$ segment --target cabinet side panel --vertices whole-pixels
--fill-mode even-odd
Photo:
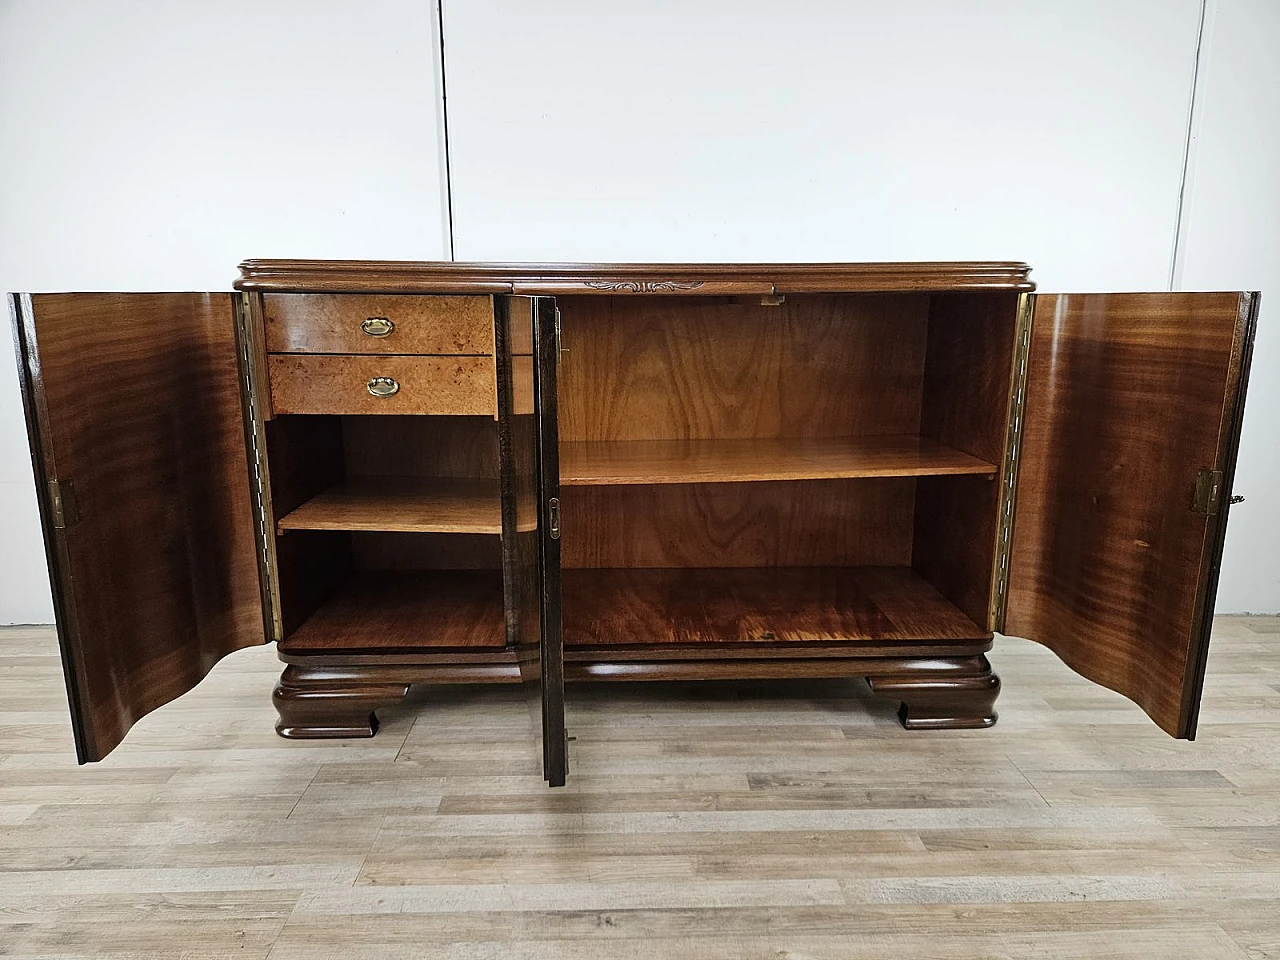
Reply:
[[[60,636],[78,670],[74,695],[82,761],[102,759],[140,717],[192,688],[229,651],[264,642],[263,615],[232,303],[228,294],[61,294],[32,296],[24,323],[28,377],[40,412],[41,443],[64,493],[63,518],[55,532],[61,590],[69,597],[67,622],[60,624]]]
[[[917,481],[911,566],[976,623],[986,623],[990,611],[1000,487],[994,477],[922,477]]]
[[[993,464],[1002,463],[1007,425],[1018,298],[1015,293],[937,294],[931,298],[924,376],[921,434]],[[1000,486],[993,478],[923,478],[917,486],[912,567],[977,623],[986,623],[990,611]]]
[[[937,294],[931,298],[924,375],[924,385],[920,434],[991,463],[1001,463],[1006,433],[1006,418],[1017,313],[1017,294]]]
[[[1207,637],[1205,607],[1211,570],[1212,536],[1227,506],[1221,482],[1216,504],[1197,504],[1198,479],[1228,466],[1230,417],[1236,405],[1249,323],[1239,294],[1050,295],[1037,297],[1030,352],[1024,429],[1011,557],[1006,632],[1034,639],[1050,647],[1075,671],[1136,701],[1167,733],[1184,738],[1193,733],[1196,691]]]

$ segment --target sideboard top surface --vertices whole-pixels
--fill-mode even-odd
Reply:
[[[634,293],[680,295],[779,295],[791,293],[880,293],[926,291],[1025,291],[1034,289],[1028,264],[1014,262],[813,263],[808,264],[531,263],[421,261],[245,260],[240,266],[236,289],[269,292],[496,293],[601,295]]]

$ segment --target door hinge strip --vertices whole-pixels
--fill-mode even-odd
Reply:
[[[274,531],[268,528],[270,514],[267,488],[265,454],[265,436],[256,381],[253,372],[249,293],[238,293],[236,297],[236,318],[247,422],[246,434],[253,487],[253,508],[256,531],[258,561],[264,603],[267,607],[271,627],[269,640],[282,640],[281,618],[277,603],[277,592],[273,573]]]
[[[57,529],[65,529],[79,520],[79,513],[73,485],[70,480],[59,480],[55,479],[48,482],[50,508],[53,527]]]
[[[1034,309],[1034,294],[1024,293],[1019,296],[1017,312],[1010,391],[1007,408],[1007,427],[1003,462],[1000,475],[999,508],[993,572],[992,600],[988,628],[994,632],[1003,630],[1008,596],[1012,535],[1016,503],[1017,484],[1025,415],[1029,357]]]
[[[1200,469],[1197,474],[1192,508],[1195,513],[1204,517],[1212,517],[1218,514],[1221,504],[1221,495],[1224,482],[1224,475],[1222,470]]]

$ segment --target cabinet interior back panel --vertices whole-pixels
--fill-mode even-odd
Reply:
[[[562,358],[559,370],[560,438],[564,441],[810,437],[911,434],[919,432],[929,304],[927,295],[792,296],[779,306],[762,306],[758,299],[707,297],[560,297]]]
[[[468,478],[497,478],[499,474],[497,424],[492,418],[469,416],[348,416],[341,418],[347,477],[398,476]]]
[[[563,525],[562,560],[565,567],[646,568],[675,567],[890,566],[911,564],[916,478],[877,478],[704,484],[681,484],[563,487],[561,491]]]

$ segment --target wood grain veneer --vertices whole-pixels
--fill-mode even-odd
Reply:
[[[824,568],[565,570],[563,611],[565,647],[637,643],[737,643],[791,641],[828,642],[851,639],[958,640],[990,638],[990,634],[966,617],[921,577],[904,567]]]
[[[1188,737],[1193,731],[1205,642],[1202,608],[1213,586],[1212,534],[1224,518],[1211,519],[1192,510],[1198,470],[1227,468],[1253,314],[1251,296],[1224,294],[1055,295],[1037,298],[1031,348],[1027,401],[1005,631],[1044,642],[1077,672],[1134,700],[1170,735]]]
[[[910,565],[915,478],[883,478],[879,479],[623,486],[566,487],[562,490],[563,560],[566,567],[708,567]]]
[[[996,465],[1004,461],[1019,295],[1008,293],[937,294],[931,298],[920,433]],[[984,625],[990,621],[1000,488],[998,483],[957,478],[922,480],[917,486],[912,566],[971,618]]]
[[[341,424],[341,443],[345,465],[345,476],[349,478],[401,475],[406,476],[498,479],[499,473],[499,443],[497,423],[489,416],[354,416],[335,417]],[[284,419],[303,420],[321,419],[296,417]]]
[[[910,565],[975,622],[989,623],[993,585],[993,564],[1000,503],[1000,484],[990,477],[926,477],[916,482]]]
[[[929,298],[922,295],[793,297],[775,308],[725,298],[561,298],[560,433],[562,441],[852,437],[919,433]]]
[[[286,638],[324,603],[350,574],[354,561],[351,535],[344,531],[318,530],[292,530],[275,536],[277,566],[277,589],[280,603],[281,637]]]
[[[325,489],[341,482],[344,477],[344,451],[340,419],[333,417],[281,417],[265,422],[264,428],[272,507],[277,518],[290,512]],[[269,527],[274,521],[269,517]]]
[[[25,410],[39,492],[78,756],[82,762],[104,758],[139,718],[188,691],[227,653],[266,641],[231,298],[230,294],[46,294],[17,299],[15,315]],[[63,483],[66,525],[54,523],[48,482]]]
[[[345,534],[350,541],[354,569],[365,571],[479,570],[483,569],[500,570],[502,565],[502,538],[487,534],[379,531],[351,531]],[[297,531],[287,536],[311,536],[311,532]]]
[[[1018,297],[1009,293],[943,294],[931,296],[924,371],[920,434],[994,464],[1003,461],[1008,401],[1015,341]]]
[[[273,353],[492,355],[494,351],[493,306],[491,296],[410,296],[348,293],[339,295],[309,294],[268,294],[263,296],[266,348]],[[360,327],[370,317],[386,318],[395,325],[391,333],[381,337],[369,336]]]
[[[562,485],[721,483],[748,481],[793,480],[976,474],[994,476],[997,466],[932,440],[917,436],[895,435],[845,438],[702,440],[599,441],[564,442],[560,446]]]
[[[289,354],[273,354],[267,359],[273,409],[276,414],[359,414],[496,415],[496,383],[493,357],[383,356],[336,356]],[[374,397],[367,389],[369,380],[387,376],[399,382],[399,391],[390,397]]]
[[[502,647],[505,641],[501,572],[496,571],[370,572],[354,574],[298,628],[277,645],[282,654],[329,653],[340,651],[387,651],[437,648]]]
[[[279,530],[370,530],[375,531],[502,534],[500,491],[498,481],[481,479],[401,477],[370,477],[346,482],[326,489],[281,518],[277,524]]]

